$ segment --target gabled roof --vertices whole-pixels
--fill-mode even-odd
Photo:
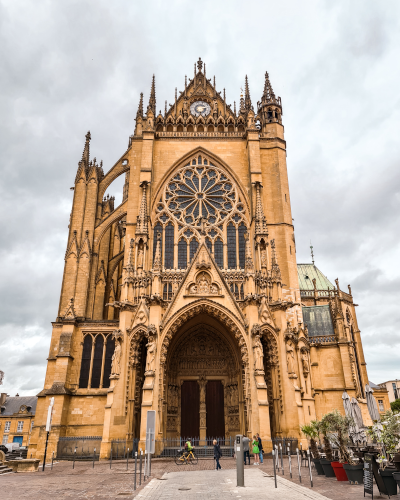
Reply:
[[[316,279],[316,284],[317,290],[323,290],[334,289],[334,285],[329,281],[327,277],[323,275],[321,271],[313,264],[297,264],[299,283],[300,290],[314,290],[313,279]]]
[[[30,413],[35,414],[37,402],[38,397],[34,396],[30,396],[22,397],[17,396],[15,397],[7,397],[5,403],[1,406],[6,408],[1,412],[0,416],[10,416],[16,413],[18,413],[22,405],[32,407],[29,411]]]

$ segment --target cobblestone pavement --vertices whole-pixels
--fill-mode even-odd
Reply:
[[[160,498],[163,491],[163,498],[190,494],[198,499],[205,498],[214,498],[211,487],[223,487],[227,479],[231,480],[233,488],[236,484],[235,474],[236,460],[223,458],[221,462],[224,471],[214,472],[214,460],[200,460],[196,466],[188,465],[177,466],[172,460],[152,460],[152,480],[139,486],[139,479],[137,475],[137,491],[133,489],[134,480],[133,461],[129,462],[129,471],[126,470],[126,461],[113,462],[111,470],[107,462],[96,462],[94,470],[91,463],[76,462],[73,470],[71,462],[55,463],[53,471],[46,467],[46,472],[9,474],[0,475],[0,500],[44,500],[85,499],[96,500],[132,498],[136,496],[137,500],[144,500],[152,490],[158,491],[157,496],[146,498]],[[288,459],[284,460],[284,475],[278,472],[278,490],[273,489],[273,478],[265,477],[273,474],[272,460],[265,459],[262,466],[245,466],[245,480],[246,488],[239,489],[237,494],[231,491],[233,497],[247,498],[247,487],[251,488],[254,474],[259,484],[257,491],[251,489],[253,498],[270,498],[269,493],[281,497],[283,490],[300,484],[295,457],[293,463],[293,476],[290,480],[288,465]],[[303,495],[317,493],[333,500],[360,500],[364,498],[362,485],[353,487],[346,482],[338,482],[335,478],[313,475],[314,486],[311,490],[308,467],[301,467]],[[171,474],[171,483],[183,487],[205,483],[209,489],[204,497],[195,490],[179,490],[175,488],[175,493],[171,493],[165,485],[170,481],[165,479]],[[184,472],[205,471],[201,480],[193,482],[191,475]],[[314,496],[296,497],[294,489],[289,499],[302,498],[318,498]],[[380,496],[375,486],[374,498],[381,499],[388,497]],[[222,499],[221,493],[227,494],[228,490],[217,491],[216,495]],[[394,500],[400,499],[400,495],[390,497]],[[142,489],[151,483],[151,487]],[[178,473],[177,477],[170,473]]]

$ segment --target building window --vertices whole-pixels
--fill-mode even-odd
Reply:
[[[163,290],[163,299],[168,301],[172,299],[172,284],[168,283],[164,285]]]
[[[181,269],[186,269],[187,265],[187,244],[185,240],[181,239],[178,244],[178,268]]]
[[[199,245],[198,246],[198,241],[194,239],[192,239],[190,243],[190,260],[191,262],[197,250]]]
[[[109,378],[111,374],[112,357],[115,347],[115,341],[110,334],[105,338],[102,334],[98,334],[94,339],[91,334],[87,334],[84,339],[83,345],[81,366],[79,384],[79,388],[108,388],[110,384]]]
[[[227,237],[228,259],[228,268],[232,268],[235,269],[236,267],[236,230],[233,224],[232,223],[228,225],[227,230]]]
[[[174,269],[174,227],[170,222],[165,230],[165,241],[164,264],[165,269]]]
[[[399,399],[398,394],[398,390],[396,386],[396,383],[392,383],[392,385],[394,396],[395,399]]]
[[[214,245],[214,257],[217,264],[220,268],[223,268],[223,244],[222,240],[218,238],[215,242]]]
[[[380,412],[384,412],[385,411],[384,407],[383,400],[378,400],[379,410]]]
[[[5,425],[4,433],[8,433],[10,431],[11,421],[7,421],[6,420]]]
[[[242,224],[241,224],[238,229],[239,245],[239,265],[240,269],[244,269],[245,267],[245,248],[246,244],[245,240],[244,235],[247,231],[246,227]]]
[[[153,262],[154,264],[155,252],[156,254],[157,240],[157,234],[160,233],[162,234],[162,229],[163,229],[160,223],[159,223],[155,226],[154,230],[154,234],[153,251]],[[161,247],[160,249],[161,253],[161,257],[162,255],[162,238],[161,241]]]
[[[18,421],[17,430],[17,432],[22,432],[23,430],[24,422],[22,421]]]
[[[5,445],[7,444],[8,440],[8,435],[4,435],[2,440],[2,444]]]

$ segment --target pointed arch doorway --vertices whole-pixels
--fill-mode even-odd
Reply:
[[[187,322],[175,335],[168,353],[167,364],[167,417],[165,423],[165,436],[170,437],[187,437],[204,439],[214,437],[222,438],[236,435],[243,427],[244,417],[242,392],[240,357],[235,341],[216,320],[205,314],[201,314]]]

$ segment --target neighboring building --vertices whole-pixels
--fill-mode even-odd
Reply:
[[[378,385],[383,388],[384,387],[387,389],[388,393],[389,401],[392,402],[396,400],[396,399],[400,399],[400,380],[396,379],[397,380],[392,380],[382,383]]]
[[[129,138],[128,148],[108,173],[89,156],[90,132],[87,137],[76,175],[59,309],[54,323],[45,382],[39,397],[37,420],[29,451],[42,459],[46,435],[45,427],[49,398],[55,398],[48,453],[54,451],[60,436],[100,436],[102,458],[109,456],[112,439],[145,438],[147,410],[156,411],[156,439],[160,448],[163,438],[182,436],[227,436],[259,433],[266,440],[274,436],[300,436],[299,426],[335,408],[343,409],[341,396],[344,389],[365,408],[364,389],[368,379],[352,295],[335,288],[313,264],[297,264],[287,171],[281,99],[275,96],[266,73],[264,91],[254,112],[247,79],[239,107],[228,105],[224,96],[206,76],[205,66],[199,59],[193,77],[164,113],[157,113],[154,76],[146,115],[141,94],[134,135]],[[124,173],[123,203],[114,208],[114,198],[104,196],[111,183]]]
[[[378,409],[381,414],[391,409],[390,404],[390,400],[388,391],[385,386],[381,384],[377,385],[370,381],[369,380],[369,385],[373,391],[373,395],[377,403]]]
[[[21,397],[17,395],[13,397],[8,396],[2,392],[0,400],[0,443],[4,444],[16,442],[23,446],[28,446],[30,441],[31,434],[34,423],[37,401],[38,397],[34,396]]]

